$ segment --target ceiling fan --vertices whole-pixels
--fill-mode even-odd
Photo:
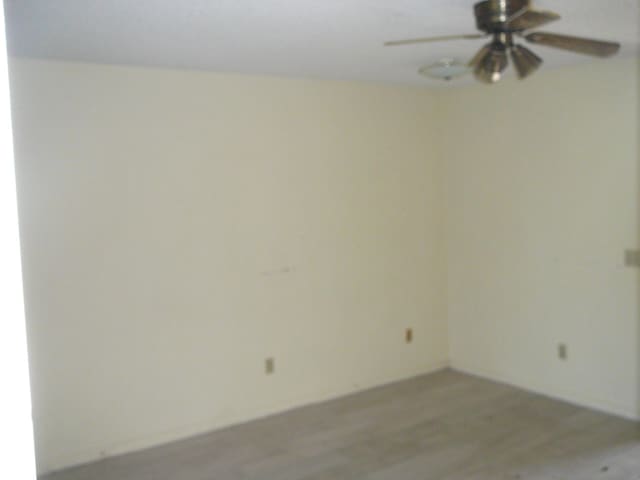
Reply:
[[[619,43],[541,32],[527,32],[530,30],[560,19],[560,15],[549,11],[532,10],[529,0],[484,0],[475,4],[474,9],[477,27],[482,33],[478,34],[456,35],[412,39],[387,42],[384,46],[394,46],[462,39],[477,39],[492,37],[491,41],[480,49],[469,63],[469,67],[473,69],[475,77],[482,82],[491,84],[499,81],[509,64],[509,56],[520,79],[526,78],[539,68],[544,61],[528,48],[515,42],[518,38],[532,43],[598,57],[609,57],[617,53],[621,47]]]

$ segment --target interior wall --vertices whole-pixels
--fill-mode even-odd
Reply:
[[[14,59],[11,63],[16,152],[38,468],[42,472],[171,440],[437,369],[447,364],[441,188],[432,94],[424,90],[326,82],[221,75]],[[266,376],[263,369],[266,357],[275,357],[275,374]],[[414,328],[414,343],[404,344],[406,327]]]
[[[479,85],[435,91],[334,82],[236,76],[13,59],[11,65],[17,165],[37,449],[40,472],[167,441],[437,369],[451,362],[455,368],[625,416],[637,416],[640,402],[639,270],[624,266],[624,250],[639,247],[638,62],[617,60],[558,70],[543,70],[523,83],[509,80],[494,87]],[[275,357],[276,374],[264,375],[264,359]],[[558,343],[568,344],[568,361],[557,359]],[[406,327],[416,330],[413,345],[403,343]]]
[[[453,367],[629,417],[638,416],[638,349],[639,289],[637,269],[625,267],[624,250],[638,248],[638,106],[637,61],[611,60],[579,67],[540,72],[525,82],[507,81],[496,88],[480,85],[443,92],[441,99],[443,151],[446,158],[446,220],[448,315]],[[559,360],[556,349],[561,342],[568,346],[568,360]]]

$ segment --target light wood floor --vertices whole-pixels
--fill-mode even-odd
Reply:
[[[444,371],[326,403],[305,408],[150,450],[106,460],[47,476],[45,480],[322,480],[507,480],[599,480],[640,480],[640,430],[636,424],[451,371]]]

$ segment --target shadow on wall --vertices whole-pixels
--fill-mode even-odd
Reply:
[[[638,316],[637,320],[638,322],[637,333],[638,337],[637,348],[637,373],[638,379],[637,384],[638,392],[637,396],[638,414],[638,419],[640,419],[640,268],[636,275],[638,280],[637,284],[638,292],[638,308],[637,312]],[[640,244],[640,132],[637,132],[636,141],[636,148],[638,159],[637,167],[638,185],[638,195],[636,203],[637,207],[636,217],[637,219],[637,227],[638,235],[637,240]],[[640,123],[640,58],[637,63],[636,86],[637,98],[636,96],[637,108],[637,119]],[[636,248],[640,248],[640,245],[636,245]]]

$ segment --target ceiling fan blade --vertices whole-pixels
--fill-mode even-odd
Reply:
[[[520,45],[515,45],[510,50],[511,58],[519,78],[523,79],[535,72],[543,63],[542,59],[529,49]]]
[[[488,36],[487,34],[467,34],[465,35],[454,35],[440,36],[420,38],[386,42],[384,45],[387,46],[395,46],[416,44],[425,43],[445,41],[453,40],[472,39],[479,39],[484,38]]]
[[[529,42],[546,46],[571,51],[577,53],[600,57],[609,57],[616,54],[620,48],[619,43],[562,35],[550,33],[536,32],[525,35],[525,39]]]
[[[519,12],[508,19],[506,23],[511,30],[516,31],[523,31],[539,27],[560,19],[560,15],[550,11],[539,11],[526,9],[526,10]]]

